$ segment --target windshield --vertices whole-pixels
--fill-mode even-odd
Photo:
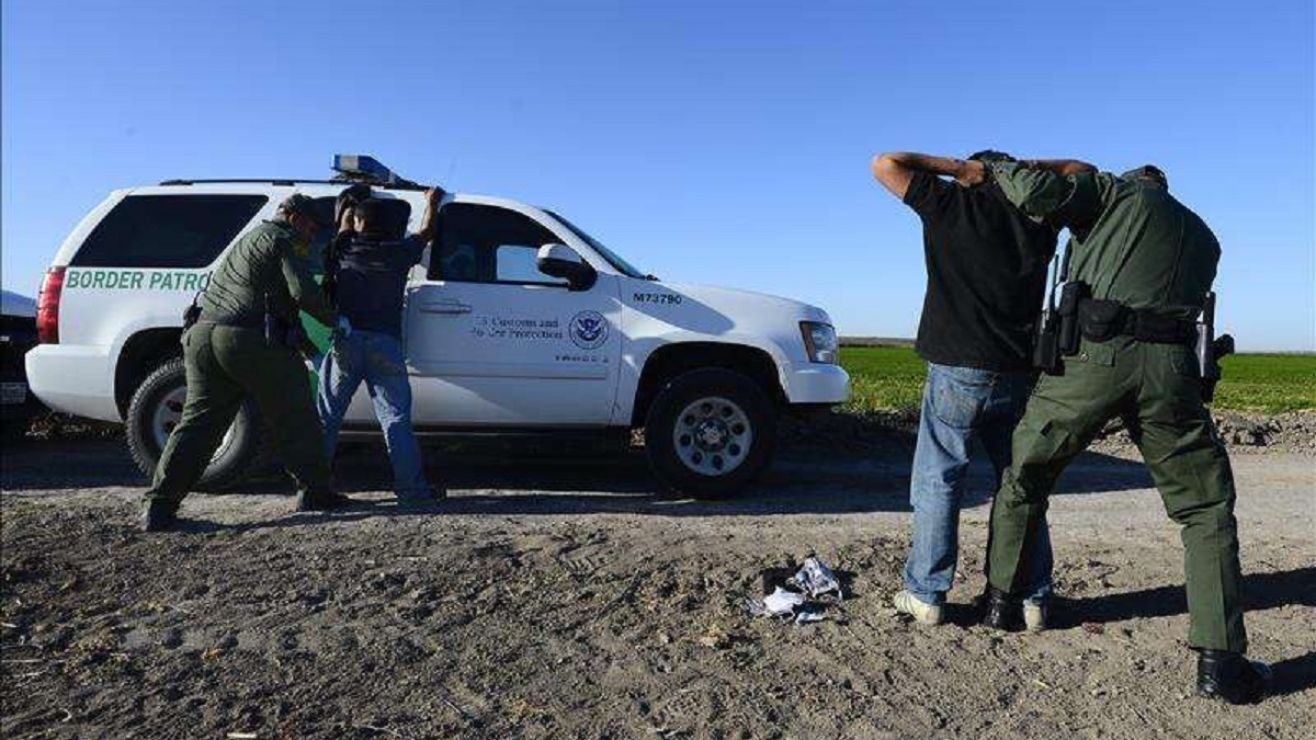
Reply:
[[[656,278],[641,271],[636,268],[578,227],[557,213],[546,210],[544,211],[551,216],[588,244],[615,268],[623,274],[631,278],[652,280]]]

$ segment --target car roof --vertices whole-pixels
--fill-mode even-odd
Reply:
[[[356,183],[339,180],[226,179],[205,179],[201,180],[168,180],[159,184],[127,188],[116,192],[126,195],[201,194],[263,194],[275,199],[294,192],[302,192],[315,198],[335,196],[345,188]],[[448,191],[445,196],[445,202],[456,202],[489,205],[521,210],[544,212],[544,208],[510,198],[469,193],[460,193]],[[424,191],[425,186],[370,184],[373,190],[390,194],[396,197],[417,197]]]
[[[333,185],[345,188],[355,184],[364,184],[377,188],[387,190],[398,190],[425,191],[425,186],[390,183],[379,183],[356,180],[317,180],[262,178],[240,178],[238,179],[171,179],[160,182],[159,186],[187,186],[201,184],[263,184],[283,187],[305,185]]]

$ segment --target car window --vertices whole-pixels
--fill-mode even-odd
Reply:
[[[496,274],[498,282],[540,282],[549,279],[539,271],[537,264],[538,247],[506,244],[497,246],[495,253]]]
[[[620,272],[629,277],[645,280],[657,280],[654,276],[644,273],[570,221],[554,211],[545,211],[553,217],[583,241],[590,245],[594,250]]]
[[[311,274],[318,277],[325,272],[324,253],[336,232],[336,225],[328,228],[322,228],[318,230],[315,237],[310,244],[308,262]],[[334,223],[335,197],[323,197],[315,199],[313,205],[323,223],[330,224]]]
[[[73,266],[102,267],[197,268],[209,265],[268,201],[265,195],[139,195],[126,197],[97,224],[71,261]]]
[[[429,279],[462,282],[557,285],[566,286],[566,281],[544,275],[536,266],[537,252],[542,245],[561,242],[550,230],[526,215],[501,207],[454,202],[442,208],[438,219],[437,259],[432,259]]]

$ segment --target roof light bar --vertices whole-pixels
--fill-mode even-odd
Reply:
[[[335,154],[332,169],[339,173],[335,180],[370,183],[374,185],[416,187],[417,184],[400,176],[369,155],[355,155]]]

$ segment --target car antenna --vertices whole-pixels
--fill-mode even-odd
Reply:
[[[457,161],[457,155],[454,154],[450,162],[449,170],[444,181],[448,183],[453,183],[455,182],[454,178]]]

